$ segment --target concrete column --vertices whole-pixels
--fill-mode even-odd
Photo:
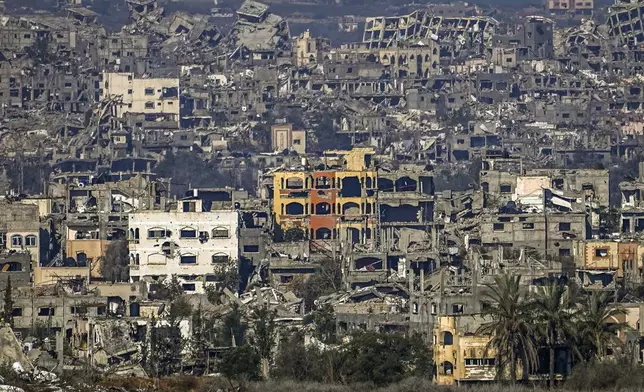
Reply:
[[[420,289],[421,293],[424,293],[425,290],[424,285],[425,281],[424,274],[424,270],[422,267],[420,270]]]
[[[409,291],[410,296],[414,291],[414,271],[410,267],[406,267],[408,268],[408,273]]]

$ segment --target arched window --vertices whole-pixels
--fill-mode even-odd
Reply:
[[[148,239],[157,239],[169,237],[168,232],[166,229],[162,228],[150,228],[152,229],[148,229],[148,233],[147,235]]]
[[[229,238],[229,231],[227,227],[217,227],[212,230],[212,238]]]
[[[37,237],[34,235],[27,235],[25,238],[25,245],[28,247],[36,247],[37,245]]]
[[[180,229],[180,238],[185,239],[192,239],[197,238],[197,231],[193,228],[187,227]]]
[[[212,255],[212,263],[215,264],[228,263],[230,260],[230,256],[224,253],[217,253]]]
[[[23,237],[20,235],[13,235],[11,238],[11,243],[12,247],[16,248],[24,246],[23,245]]]
[[[330,204],[326,202],[321,202],[323,203],[318,203],[315,207],[315,214],[318,215],[327,215],[331,213],[331,211]]]
[[[294,202],[292,202],[286,205],[286,214],[289,215],[302,215],[304,212],[304,208],[302,204]]]
[[[453,345],[453,337],[452,333],[448,331],[444,331],[443,334],[443,345],[448,346],[449,346]]]
[[[187,254],[182,254],[180,258],[180,263],[183,264],[196,264],[197,262],[197,256],[193,254],[189,253],[185,253]]]
[[[147,264],[152,265],[166,265],[168,259],[165,253],[154,253],[156,254],[151,254],[147,256]]]
[[[331,239],[332,237],[332,231],[328,228],[327,228],[321,227],[323,228],[318,228],[315,232],[315,239],[320,240]]]
[[[453,373],[453,364],[447,360],[440,365],[441,374],[446,375],[452,375]]]

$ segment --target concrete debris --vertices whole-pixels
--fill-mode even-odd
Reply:
[[[287,8],[248,0],[235,9],[224,3],[201,15],[158,0],[125,0],[129,17],[120,30],[100,24],[106,18],[92,2],[59,1],[57,11],[0,15],[0,293],[11,285],[11,322],[0,328],[0,362],[8,362],[28,383],[62,389],[56,374],[90,367],[99,374],[144,377],[156,375],[147,361],[151,330],[177,328],[187,342],[194,333],[194,321],[187,311],[201,310],[215,329],[234,311],[251,330],[258,309],[274,311],[279,340],[295,330],[303,332],[308,345],[330,350],[307,321],[323,312],[336,323],[338,343],[356,330],[421,334],[430,343],[435,329],[476,331],[471,316],[482,312],[481,295],[500,273],[520,273],[524,287],[543,286],[552,279],[573,280],[586,291],[616,291],[617,300],[630,301],[617,287],[636,287],[644,282],[642,262],[644,230],[644,95],[642,1],[616,1],[599,21],[592,2],[548,1],[548,16],[532,8],[511,14],[466,3],[430,4],[416,9],[391,5],[390,15],[367,17],[361,33],[359,13],[314,20],[305,12],[277,15]],[[217,360],[240,339],[220,347],[199,347],[208,360],[184,347],[177,362],[195,374],[215,374]],[[320,23],[330,25],[340,39],[315,36]],[[483,381],[493,378],[490,371],[471,364]],[[445,372],[439,382],[461,382]]]

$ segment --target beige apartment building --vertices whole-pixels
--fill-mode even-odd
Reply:
[[[271,139],[272,149],[275,151],[282,151],[291,148],[299,154],[306,154],[306,131],[302,130],[293,130],[293,124],[279,124],[272,126]]]
[[[169,121],[180,121],[179,78],[147,78],[135,77],[133,73],[104,73],[102,83],[101,98],[111,97],[115,98],[120,97],[121,103],[117,107],[117,113],[113,113],[118,117],[124,117],[126,113],[141,114],[146,115],[146,119],[153,121],[159,118]]]

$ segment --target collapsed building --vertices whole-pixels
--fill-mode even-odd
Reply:
[[[277,323],[286,330],[304,328],[306,312],[329,304],[340,336],[359,330],[420,333],[434,347],[439,383],[489,381],[495,378],[493,355],[485,355],[486,337],[474,336],[485,290],[495,276],[505,272],[521,273],[525,287],[534,288],[552,279],[573,280],[584,290],[609,291],[642,283],[644,248],[636,241],[644,226],[641,205],[642,178],[621,178],[620,205],[615,205],[614,162],[638,159],[643,138],[639,2],[619,2],[610,9],[608,22],[587,20],[571,28],[560,28],[557,14],[495,20],[475,6],[434,5],[401,16],[367,17],[361,41],[337,45],[308,31],[292,38],[286,17],[276,15],[267,4],[245,0],[227,25],[223,16],[165,12],[157,0],[126,0],[131,21],[118,32],[106,32],[90,9],[72,7],[61,16],[0,17],[0,143],[4,213],[0,218],[0,290],[10,277],[15,288],[14,329],[21,337],[42,329],[63,333],[76,358],[92,358],[93,366],[121,374],[145,375],[140,367],[149,328],[164,327],[171,299],[159,298],[173,276],[192,303],[223,317],[237,307],[248,312],[266,305],[278,311]],[[213,188],[203,188],[189,180],[160,178],[160,161],[189,154],[230,176],[220,176]],[[335,293],[316,299],[297,297],[310,278],[330,278]],[[52,172],[41,171],[40,196],[24,196],[26,166],[46,163]],[[579,11],[593,6],[560,1],[550,9]],[[619,206],[619,224],[608,233],[608,214]],[[118,272],[103,266],[118,252]],[[353,18],[342,19],[342,30],[355,30]],[[191,320],[183,319],[181,334],[190,335]],[[185,363],[207,373],[210,364]],[[216,357],[229,347],[208,347]],[[47,39],[48,50],[35,51]]]
[[[489,17],[475,16],[454,17],[434,15],[428,12],[415,11],[408,15],[392,17],[379,17],[367,18],[364,29],[363,40],[369,47],[388,47],[397,43],[406,42],[412,42],[417,39],[424,40],[432,40],[440,43],[440,57],[457,57],[466,53],[481,54],[485,44],[491,40],[498,22]]]

